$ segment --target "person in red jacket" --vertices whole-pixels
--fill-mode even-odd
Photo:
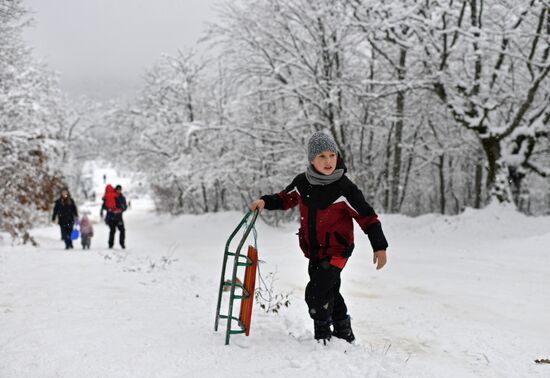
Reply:
[[[310,316],[314,321],[314,336],[316,340],[323,340],[325,344],[333,336],[351,342],[355,339],[344,299],[340,293],[341,273],[354,249],[353,219],[357,222],[362,230],[367,234],[374,252],[373,261],[379,270],[387,263],[386,250],[388,245],[377,215],[373,209],[366,201],[361,191],[345,174],[347,170],[343,161],[339,155],[336,143],[330,136],[321,132],[314,133],[308,143],[308,159],[310,163],[305,172],[295,177],[291,184],[279,193],[263,196],[249,204],[250,210],[284,210],[298,206],[300,211],[299,245],[305,257],[309,259],[308,271],[310,280],[306,287],[305,296]]]
[[[125,249],[125,228],[123,218],[123,213],[126,211],[127,207],[126,199],[122,193],[122,188],[119,184],[114,188],[109,184],[105,188],[105,193],[103,197],[103,203],[100,212],[100,217],[103,218],[103,211],[106,210],[105,222],[109,227],[109,236],[108,243],[109,249],[113,249],[115,235],[117,228],[119,231],[119,242],[122,249]]]

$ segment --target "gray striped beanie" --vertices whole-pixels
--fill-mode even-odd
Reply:
[[[308,144],[308,160],[309,162],[313,161],[316,155],[323,152],[328,150],[333,152],[338,153],[337,145],[332,137],[322,132],[315,132],[310,138]]]

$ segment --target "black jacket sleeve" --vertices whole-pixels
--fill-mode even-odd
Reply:
[[[270,210],[284,210],[288,209],[297,205],[297,201],[295,199],[295,195],[290,194],[296,186],[296,182],[297,178],[295,178],[290,185],[287,186],[282,192],[274,194],[261,196],[260,199],[264,200],[265,204],[265,209]]]
[[[116,207],[119,208],[123,213],[127,208],[127,203],[125,198],[121,193],[116,199]]]
[[[59,214],[59,205],[60,207],[59,201],[55,201],[55,202],[53,210],[52,218],[52,222],[56,220],[55,219]]]
[[[259,198],[265,201],[265,209],[270,210],[282,210],[283,208],[283,203],[282,198],[280,198],[278,194],[273,194],[269,195],[265,195]]]
[[[354,218],[361,228],[368,236],[369,240],[374,251],[384,250],[388,248],[388,243],[383,232],[382,227],[377,215],[371,205],[366,201],[362,192],[356,185],[349,181],[346,192],[346,197],[351,206],[350,211],[350,215]]]
[[[77,207],[73,199],[72,203],[73,213],[74,217],[78,218],[78,212]]]
[[[368,236],[369,240],[374,251],[386,250],[388,247],[388,243],[383,232],[382,227],[380,222],[369,225],[365,231]]]

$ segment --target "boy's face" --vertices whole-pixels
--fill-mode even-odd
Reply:
[[[311,163],[318,172],[327,175],[331,175],[334,171],[336,167],[337,159],[337,155],[334,151],[326,150],[316,155],[314,159]]]

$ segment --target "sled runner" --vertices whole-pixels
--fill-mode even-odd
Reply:
[[[225,345],[229,344],[230,335],[243,333],[247,336],[249,335],[251,319],[252,305],[253,304],[257,262],[256,232],[254,226],[256,220],[259,213],[256,209],[254,213],[250,211],[246,214],[226,242],[222,267],[216,312],[215,324],[214,328],[217,332],[220,319],[227,319]],[[225,287],[229,287],[229,307],[226,315],[220,313],[222,297]],[[234,252],[229,250],[232,241],[241,228],[245,228],[244,232]],[[247,239],[251,231],[253,231],[254,246],[250,245],[248,247],[247,255],[242,255],[241,250]],[[241,305],[240,312],[238,318],[233,315],[233,307],[235,299],[241,299]],[[225,275],[229,256],[233,257],[233,262],[230,279],[226,280]],[[238,267],[245,267],[245,271],[244,280],[241,282],[237,277]],[[231,329],[233,321],[238,325],[239,329]],[[247,221],[252,213],[254,215],[248,224]],[[235,293],[238,288],[241,294]]]

